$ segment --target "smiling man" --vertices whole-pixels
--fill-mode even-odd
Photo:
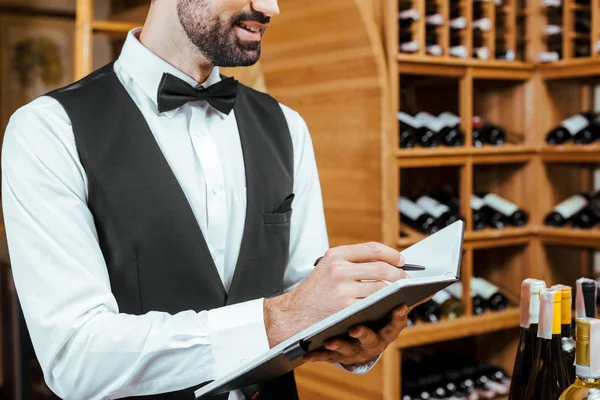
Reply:
[[[193,399],[193,390],[256,357],[305,328],[384,287],[383,280],[394,281],[406,277],[399,268],[404,262],[398,251],[377,243],[349,245],[329,249],[319,179],[309,132],[303,118],[271,97],[220,75],[218,66],[249,66],[260,59],[261,38],[271,19],[279,14],[277,0],[153,0],[145,26],[130,32],[118,60],[69,86],[50,93],[21,108],[11,118],[3,144],[2,173],[4,215],[15,282],[32,341],[49,387],[63,399],[111,399],[146,396],[157,399]],[[332,339],[324,349],[305,355],[305,362],[329,362],[354,373],[365,373],[406,325],[406,307],[396,310],[388,326],[376,332],[364,327],[354,327],[347,338]],[[298,397],[292,373],[263,384],[258,393],[245,387],[215,399],[293,399]],[[324,255],[316,267],[314,260]]]

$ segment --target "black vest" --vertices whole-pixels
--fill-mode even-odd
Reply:
[[[293,148],[286,120],[278,102],[271,97],[240,84],[234,109],[243,150],[247,188],[247,204],[245,226],[238,260],[229,293],[225,290],[202,232],[182,189],[159,147],[141,112],[115,74],[112,62],[78,82],[48,94],[62,104],[71,121],[79,157],[88,177],[88,205],[93,215],[101,249],[107,265],[112,291],[122,313],[138,315],[153,311],[161,311],[173,314],[187,310],[202,311],[262,297],[272,296],[282,292],[284,271],[288,262],[291,208],[293,184]],[[260,386],[260,399],[293,399],[298,397],[292,373]],[[155,399],[194,400],[193,393],[200,385],[177,392],[147,397]],[[227,399],[226,394],[213,399]]]

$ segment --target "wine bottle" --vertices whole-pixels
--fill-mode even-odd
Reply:
[[[499,212],[505,216],[511,225],[518,227],[526,225],[528,221],[529,217],[528,213],[523,210],[519,209],[519,207],[513,203],[495,194],[489,193],[483,193],[479,195],[489,207]]]
[[[416,318],[426,323],[438,323],[441,318],[441,310],[439,304],[432,300],[428,300],[428,301],[414,308],[413,312]]]
[[[442,144],[446,146],[453,147],[462,146],[464,143],[464,133],[460,127],[461,119],[456,115],[452,113],[448,112],[444,112],[438,115],[438,119],[444,123],[444,126],[440,132],[440,137],[439,139]]]
[[[466,59],[468,56],[468,50],[466,46],[464,45],[459,45],[455,46],[451,46],[449,49],[449,53],[451,56]]]
[[[480,315],[484,313],[486,309],[486,302],[484,298],[471,289],[470,293],[471,293],[473,312],[474,315]],[[455,298],[462,299],[463,287],[461,282],[456,282],[445,289]]]
[[[540,294],[540,317],[538,329],[538,335],[540,346],[536,355],[524,399],[528,400],[557,399],[568,386],[568,374],[562,354],[561,337],[561,295],[559,291],[543,289]]]
[[[421,232],[428,234],[432,234],[439,230],[438,226],[436,225],[434,217],[429,214],[419,206],[407,198],[401,196],[398,200],[397,207],[400,213],[404,223]]]
[[[463,16],[458,16],[458,17],[450,19],[449,24],[450,28],[454,30],[460,30],[465,29],[467,25],[467,21],[465,17]]]
[[[583,194],[575,194],[554,207],[552,211],[544,218],[544,225],[559,227],[565,226],[569,222],[588,205],[588,200]]]
[[[482,278],[472,277],[471,280],[471,287],[473,292],[478,295],[482,297],[485,301],[486,307],[491,310],[496,311],[500,311],[506,309],[508,302],[507,298],[502,294],[496,286]]]
[[[400,123],[400,144],[399,142],[401,148],[411,148],[415,146],[416,142],[417,132],[422,126],[420,122],[415,118],[403,112],[397,112],[397,118]]]
[[[440,145],[439,138],[439,133],[442,129],[444,127],[444,123],[432,115],[426,112],[420,112],[414,117],[420,121],[424,129],[419,130],[419,144],[423,147],[436,147]]]
[[[521,328],[519,343],[512,376],[508,398],[510,400],[523,400],[527,387],[530,372],[533,365],[538,342],[537,333],[538,331],[540,291],[546,287],[545,282],[534,279],[526,279],[522,282],[521,289],[520,308],[521,320],[520,324]]]
[[[450,208],[454,213],[459,214],[460,206],[460,201],[457,193],[455,189],[450,185],[446,184],[437,190],[432,192],[431,196],[437,200],[445,204],[450,207]]]
[[[473,145],[476,147],[480,147],[484,144],[488,144],[498,146],[504,145],[506,135],[504,130],[500,127],[496,125],[490,123],[484,122],[479,116],[473,116]]]
[[[554,36],[561,35],[562,33],[562,26],[560,25],[553,24],[549,24],[544,27],[544,31],[545,35],[550,36]]]
[[[399,11],[398,18],[402,25],[405,21],[407,26],[408,25],[413,24],[411,23],[420,19],[420,13],[417,9],[410,7],[411,8],[406,8]]]
[[[490,59],[491,54],[489,48],[486,46],[482,46],[478,47],[474,47],[473,50],[473,57],[480,59],[485,61]]]
[[[572,289],[570,286],[562,285],[555,285],[550,288],[561,292],[561,343],[569,380],[568,381],[571,385],[575,380],[575,350],[576,348],[572,333],[572,320],[571,316],[572,302]]]
[[[473,21],[472,23],[472,27],[473,29],[477,29],[485,32],[490,31],[492,26],[492,23],[490,18],[485,17]]]
[[[456,319],[464,315],[465,309],[465,305],[458,299],[454,297],[449,293],[442,290],[435,294],[431,300],[439,306],[440,310],[441,316],[447,319],[452,320]]]
[[[578,214],[573,218],[572,226],[576,228],[584,229],[588,229],[594,226],[600,222],[600,192],[588,196],[588,203],[586,207]]]
[[[581,318],[576,320],[577,333],[576,350],[576,381],[562,393],[559,400],[600,400],[600,320],[589,318]]]
[[[451,224],[455,222],[459,219],[459,216],[455,213],[446,205],[427,195],[422,195],[415,201],[419,206],[435,218],[435,222],[440,229]]]
[[[479,209],[487,226],[497,229],[504,229],[509,223],[508,218],[503,214],[488,205],[479,196],[473,195],[471,199],[475,201],[478,206],[483,202],[483,206]]]
[[[590,121],[588,126],[576,133],[573,137],[573,142],[578,145],[585,145],[590,144],[600,139],[600,121],[598,120],[596,115],[592,114],[588,116]]]
[[[583,318],[587,317],[591,318],[595,318],[597,314],[597,303],[596,299],[598,286],[597,282],[591,279],[583,277],[578,279],[576,282],[576,318]]]
[[[588,127],[590,123],[590,113],[579,113],[561,122],[559,126],[554,128],[547,134],[546,139],[547,144],[552,145],[557,145],[562,144],[571,139],[578,133]]]
[[[472,195],[470,199],[470,203],[472,211],[472,221],[473,227],[471,228],[475,231],[483,230],[486,226],[486,216],[483,208],[485,204],[482,199],[474,195]]]
[[[514,61],[516,57],[515,51],[514,50],[500,49],[501,50],[496,50],[495,55],[496,59],[510,61]]]
[[[561,53],[558,51],[546,51],[538,53],[538,61],[543,62],[541,63],[551,62],[555,62],[561,59]]]
[[[426,15],[425,20],[427,25],[430,26],[434,26],[434,27],[443,25],[445,23],[445,19],[443,15],[439,13],[434,13],[436,14],[432,14]]]

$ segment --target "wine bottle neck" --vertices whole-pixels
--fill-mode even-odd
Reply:
[[[572,332],[572,328],[571,324],[562,324],[561,331],[561,336],[564,338],[571,338],[573,337]]]

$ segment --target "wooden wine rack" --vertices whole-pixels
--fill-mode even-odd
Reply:
[[[591,249],[600,249],[600,228],[584,231],[567,228],[549,228],[542,225],[544,215],[556,204],[573,193],[592,189],[592,169],[600,164],[600,146],[547,146],[543,140],[546,132],[568,116],[593,107],[593,86],[600,81],[600,59],[593,47],[600,39],[600,0],[592,0],[589,6],[578,5],[574,0],[563,0],[563,59],[554,63],[538,64],[536,55],[547,49],[543,32],[548,16],[537,0],[504,0],[500,7],[489,1],[482,5],[493,23],[503,12],[503,44],[516,52],[516,61],[495,60],[496,31],[494,27],[484,36],[491,51],[490,61],[473,58],[473,1],[460,0],[466,24],[461,40],[468,50],[468,58],[462,59],[448,56],[451,32],[449,25],[450,0],[434,0],[446,21],[435,29],[443,54],[437,57],[426,54],[424,46],[428,29],[424,21],[426,1],[410,0],[422,17],[410,28],[422,47],[413,54],[399,53],[398,0],[278,0],[283,15],[274,20],[266,39],[262,64],[268,89],[276,98],[300,112],[311,128],[323,189],[331,246],[375,239],[402,250],[424,237],[401,224],[395,204],[399,194],[414,187],[420,175],[433,181],[437,175],[457,183],[466,227],[462,274],[467,311],[465,317],[432,325],[421,324],[406,329],[369,374],[357,377],[330,365],[305,365],[296,374],[302,399],[375,399],[396,400],[401,398],[401,352],[407,348],[466,338],[477,342],[494,340],[494,346],[478,346],[482,358],[511,370],[515,351],[519,321],[517,305],[521,279],[531,276],[545,279],[548,284],[573,282],[578,276],[591,275]],[[396,112],[408,106],[435,109],[449,104],[460,117],[467,141],[463,147],[399,149]],[[521,228],[473,232],[468,200],[472,192],[484,189],[500,194],[530,212],[530,224]],[[92,0],[78,0],[78,76],[90,71],[90,55],[90,35],[95,30],[126,32],[131,24],[94,21],[89,10]],[[470,276],[483,276],[501,288],[511,300],[510,309],[473,317],[469,297]],[[511,131],[507,146],[475,148],[471,143],[472,118],[476,114]],[[576,58],[570,52],[575,40],[583,36],[573,32],[574,11],[589,11],[591,16],[590,57]],[[144,17],[145,7],[122,15]],[[332,14],[344,23],[331,24]]]

